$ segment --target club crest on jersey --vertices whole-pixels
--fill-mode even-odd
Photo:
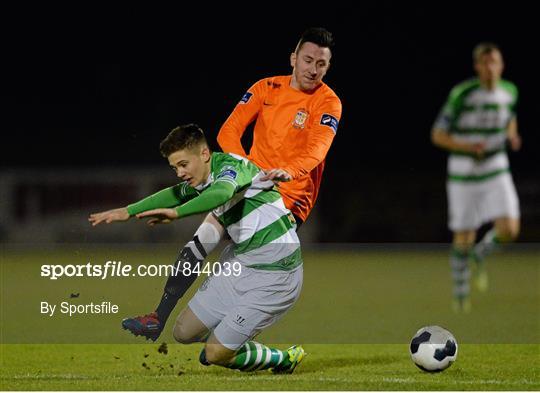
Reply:
[[[250,99],[254,93],[246,92],[243,96],[239,102],[239,104],[243,104],[247,103]]]
[[[295,225],[297,224],[295,219],[292,213],[289,213],[287,216],[288,219],[291,225]]]
[[[292,125],[295,128],[303,129],[305,126],[305,124],[309,115],[309,114],[306,109],[302,108],[301,107],[296,114]]]
[[[332,129],[334,133],[338,133],[337,132],[339,121],[334,116],[325,113],[321,116],[320,125],[328,126]]]

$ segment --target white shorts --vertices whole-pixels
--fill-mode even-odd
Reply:
[[[512,178],[511,173],[504,173],[484,181],[474,182],[447,181],[448,209],[448,226],[452,232],[470,230],[476,230],[483,224],[493,221],[498,218],[520,218],[519,201]]]
[[[301,266],[291,271],[266,271],[243,267],[241,273],[238,277],[221,275],[208,277],[188,304],[193,313],[210,329],[214,329],[214,334],[221,344],[232,350],[236,350],[263,330],[278,321],[296,302],[300,295],[303,279],[303,268]]]

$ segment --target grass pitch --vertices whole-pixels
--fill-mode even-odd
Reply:
[[[540,263],[537,250],[513,250],[491,258],[489,267],[491,286],[487,293],[472,292],[473,308],[471,314],[454,314],[450,309],[451,287],[446,248],[393,250],[382,246],[378,249],[330,250],[305,253],[305,278],[301,299],[280,322],[263,333],[257,340],[285,350],[291,343],[302,343],[309,354],[293,375],[273,375],[268,372],[243,373],[214,366],[204,367],[197,362],[201,345],[185,346],[173,343],[170,320],[158,344],[144,343],[119,328],[121,318],[147,312],[153,309],[159,299],[165,277],[147,278],[135,277],[101,280],[93,278],[66,278],[53,281],[40,277],[40,265],[47,263],[102,263],[110,259],[132,263],[166,263],[176,252],[174,248],[144,249],[108,248],[88,249],[84,245],[77,249],[21,250],[3,250],[1,263],[0,390],[540,390]],[[456,363],[442,373],[429,374],[417,369],[408,356],[408,342],[419,327],[435,323],[448,328],[458,339],[459,351]],[[49,317],[39,313],[39,301],[53,302],[67,300],[76,303],[109,300],[119,305],[121,313],[111,315],[59,316]],[[196,288],[192,288],[182,300],[175,313],[184,305]],[[157,351],[162,341],[168,343],[167,353]],[[81,294],[71,299],[72,293]]]
[[[158,352],[159,345],[101,344],[21,345],[2,345],[1,390],[8,390],[365,390],[540,390],[539,369],[539,345],[499,344],[466,344],[459,347],[459,354],[456,363],[442,373],[430,374],[417,369],[409,358],[407,345],[393,344],[383,344],[305,345],[308,355],[293,375],[274,375],[268,372],[243,373],[214,366],[206,367],[197,362],[200,345],[183,346],[178,344],[168,346],[168,354]]]

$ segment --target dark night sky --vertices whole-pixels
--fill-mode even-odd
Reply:
[[[2,133],[18,145],[23,134],[28,154],[22,154],[20,149],[9,149],[2,159],[9,165],[89,165],[160,162],[159,154],[151,149],[171,127],[183,122],[196,122],[205,128],[211,140],[243,92],[256,80],[269,75],[289,73],[288,56],[304,27],[322,24],[334,33],[336,41],[332,68],[326,79],[343,101],[343,117],[331,157],[339,167],[347,164],[352,154],[364,165],[386,166],[401,158],[411,165],[424,166],[428,158],[444,163],[444,159],[429,145],[429,129],[451,86],[471,75],[470,51],[479,40],[493,40],[502,47],[507,63],[506,77],[516,82],[522,91],[519,112],[525,147],[515,165],[526,164],[530,151],[527,146],[539,141],[532,118],[539,107],[534,91],[538,85],[536,61],[532,60],[538,32],[529,11],[520,7],[505,9],[484,8],[483,4],[448,10],[442,6],[398,5],[386,2],[375,6],[361,6],[358,10],[342,7],[313,17],[314,12],[283,18],[271,11],[257,13],[249,18],[240,14],[216,20],[201,11],[184,14],[167,9],[139,10],[63,10],[62,16],[51,9],[10,17],[3,66],[8,88],[2,91],[2,106],[6,112]]]

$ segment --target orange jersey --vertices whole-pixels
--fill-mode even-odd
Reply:
[[[342,110],[341,102],[335,93],[324,83],[310,94],[290,88],[291,75],[262,79],[253,85],[243,97],[222,127],[218,135],[218,142],[224,152],[230,152],[247,157],[263,169],[281,168],[285,170],[293,177],[292,181],[279,183],[279,190],[288,208],[296,215],[305,221],[316,201],[322,177],[326,155],[336,134]],[[255,120],[253,143],[249,155],[244,151],[240,140],[247,126]]]

